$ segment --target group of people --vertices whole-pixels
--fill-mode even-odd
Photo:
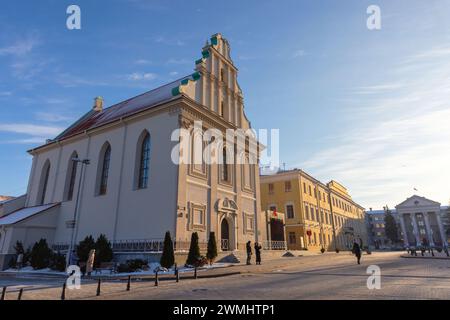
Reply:
[[[353,245],[352,252],[355,256],[358,264],[361,264],[361,260],[362,250],[361,245],[357,242],[355,241]],[[262,248],[260,244],[257,242],[255,242],[254,247],[256,259],[256,265],[260,265],[261,263],[261,252]],[[251,241],[248,241],[246,245],[247,257],[247,265],[251,265],[251,260],[253,252],[252,253],[252,248]]]
[[[261,263],[261,252],[262,248],[260,244],[257,242],[255,242],[254,247],[256,259],[256,265],[260,265]],[[251,241],[248,241],[246,245],[247,255],[247,265],[251,265],[252,248]]]

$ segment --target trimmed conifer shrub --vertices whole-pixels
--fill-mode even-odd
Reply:
[[[200,256],[199,240],[197,232],[193,232],[191,238],[190,247],[187,260],[186,261],[186,265],[190,265],[191,266],[195,265],[195,264],[200,257],[201,255]]]
[[[95,247],[96,251],[94,263],[95,267],[99,267],[101,263],[105,262],[109,262],[112,261],[113,257],[113,253],[110,242],[108,241],[107,237],[103,234],[101,234],[97,240],[95,244]]]
[[[169,269],[174,265],[175,261],[174,251],[173,242],[169,231],[167,231],[165,235],[165,236],[162,255],[160,261],[160,265],[165,268]]]
[[[84,262],[88,260],[90,250],[95,249],[95,242],[92,236],[90,236],[92,235],[88,236],[77,245],[76,251],[79,261]]]
[[[211,266],[218,254],[217,253],[217,245],[215,236],[215,232],[210,232],[209,240],[208,241],[207,254],[206,256]]]
[[[35,269],[43,269],[49,267],[53,253],[51,249],[49,247],[46,240],[45,239],[41,239],[40,241],[35,243],[32,249],[31,254],[31,266]]]
[[[51,258],[50,267],[53,271],[54,270],[62,272],[66,270],[66,263],[65,256],[62,254],[58,252],[59,253],[54,253]]]

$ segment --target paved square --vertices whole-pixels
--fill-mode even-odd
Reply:
[[[67,290],[67,299],[117,299],[121,300],[132,299],[217,299],[221,300],[234,299],[387,299],[450,299],[450,259],[446,260],[413,258],[401,258],[399,252],[379,253],[363,256],[362,265],[357,265],[355,258],[349,253],[345,252],[338,254],[331,253],[323,255],[275,259],[267,262],[260,266],[235,266],[227,268],[229,272],[241,271],[241,274],[217,278],[183,280],[179,283],[172,281],[161,281],[160,286],[155,287],[152,281],[133,282],[130,292],[125,291],[126,282],[103,282],[101,297],[96,297],[96,283],[83,283],[81,290]],[[17,295],[16,290],[22,285],[26,288],[22,299],[60,299],[62,279],[22,279],[0,278],[0,285],[19,285],[8,290],[7,299],[15,299]],[[366,283],[369,276],[366,272],[368,265],[378,265],[381,269],[381,290],[368,290]]]

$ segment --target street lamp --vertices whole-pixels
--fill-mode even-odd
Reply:
[[[75,238],[74,238],[78,212],[79,200],[82,185],[83,173],[84,166],[90,164],[90,160],[88,159],[84,159],[82,160],[78,158],[72,158],[73,164],[75,167],[79,163],[81,164],[81,168],[80,173],[78,187],[76,200],[74,212],[73,219],[72,221],[69,221],[68,226],[72,229],[71,238],[67,254],[66,255],[66,268],[69,266],[71,257],[72,256]]]

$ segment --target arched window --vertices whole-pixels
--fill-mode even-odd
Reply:
[[[150,159],[150,147],[151,149],[150,140],[150,134],[146,133],[142,141],[140,151],[139,173],[138,180],[138,188],[141,189],[147,188],[148,184],[149,171]]]
[[[41,175],[40,187],[38,197],[38,204],[40,205],[44,204],[46,195],[50,171],[50,163],[48,159],[44,164]]]
[[[65,195],[64,200],[67,201],[71,201],[73,198],[75,184],[77,171],[77,163],[72,160],[78,158],[78,156],[77,152],[73,152],[69,159],[68,168],[66,178],[66,182]]]
[[[108,178],[110,164],[111,152],[111,148],[109,144],[107,144],[105,150],[104,148],[103,157],[101,157],[102,162],[101,171],[100,182],[98,195],[102,195],[106,194],[107,190]]]

